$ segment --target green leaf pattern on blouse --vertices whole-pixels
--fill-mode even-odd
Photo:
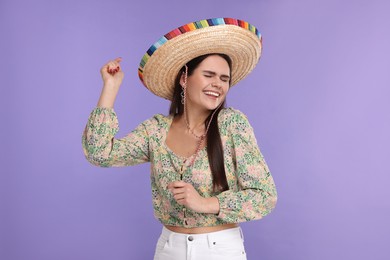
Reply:
[[[228,182],[229,190],[216,194],[212,192],[212,178],[206,148],[200,150],[192,167],[187,167],[183,176],[183,181],[191,183],[201,196],[206,197],[217,196],[220,206],[219,214],[210,214],[198,213],[187,209],[186,214],[188,226],[183,224],[183,207],[175,201],[170,191],[165,188],[170,182],[181,179],[178,172],[184,160],[192,161],[177,155],[164,143],[172,120],[172,116],[156,115],[142,123],[126,136],[120,139],[114,138],[119,129],[117,117],[113,109],[105,108],[95,108],[91,113],[83,135],[82,141],[84,152],[88,161],[95,165],[104,167],[117,166],[128,166],[146,162],[151,162],[151,174],[150,172],[153,205],[155,217],[165,225],[192,227],[214,226],[229,223],[235,223],[259,219],[270,213],[275,206],[277,194],[274,182],[264,159],[258,147],[254,132],[245,115],[241,112],[232,108],[223,109],[219,114],[218,121],[224,152],[225,169]]]

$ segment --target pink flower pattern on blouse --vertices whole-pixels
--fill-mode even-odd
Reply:
[[[82,143],[86,157],[92,164],[103,167],[118,166],[128,166],[147,162],[151,162],[151,184],[153,204],[155,217],[165,225],[192,227],[214,226],[229,223],[236,223],[259,219],[270,213],[275,206],[277,198],[277,194],[274,182],[264,159],[258,147],[254,132],[245,115],[241,112],[232,108],[225,108],[218,114],[218,123],[224,151],[224,161],[229,190],[215,194],[212,190],[212,178],[206,149],[202,149],[197,156],[192,167],[188,167],[183,175],[183,181],[191,183],[201,196],[206,197],[216,196],[220,205],[220,212],[216,214],[207,214],[186,210],[187,226],[183,220],[183,206],[177,204],[172,195],[166,188],[169,183],[180,178],[178,171],[186,158],[178,156],[170,150],[164,142],[173,118],[159,114],[145,121],[123,138],[116,139],[115,136],[119,129],[117,116],[113,109],[97,107],[92,111],[83,134]]]

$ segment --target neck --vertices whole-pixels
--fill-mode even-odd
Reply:
[[[188,108],[186,112],[188,126],[189,126],[191,130],[200,130],[204,129],[205,122],[207,118],[210,114],[210,111],[206,111],[204,110],[202,111],[194,109]]]
[[[199,139],[202,140],[206,135],[208,131],[211,122],[217,110],[222,104],[222,103],[212,112],[210,120],[207,125],[208,126],[205,126],[205,122],[208,116],[210,115],[211,111],[207,110],[195,110],[197,109],[187,110],[187,111],[191,111],[191,112],[190,116],[186,111],[186,109],[184,109],[184,113],[183,117],[186,125],[187,130],[193,135]],[[194,122],[194,127],[190,126],[190,122]],[[196,133],[196,131],[200,131],[200,135]]]

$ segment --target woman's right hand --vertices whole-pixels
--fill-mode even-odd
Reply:
[[[98,107],[104,107],[111,108],[114,106],[115,100],[124,77],[124,74],[121,68],[120,63],[122,60],[122,58],[117,58],[110,61],[103,66],[100,71],[103,81],[104,85],[98,103]]]
[[[118,88],[118,90],[124,78],[124,74],[121,68],[120,63],[122,60],[120,57],[110,61],[103,66],[100,71],[104,83],[104,87],[108,86]]]

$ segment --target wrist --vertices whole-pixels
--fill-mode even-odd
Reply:
[[[210,197],[208,198],[204,198],[204,213],[214,214],[218,214],[220,209],[219,204],[219,202],[217,198],[215,197]]]
[[[112,91],[118,91],[120,87],[120,84],[116,84],[115,82],[104,82],[103,86],[103,90]]]
[[[98,107],[104,107],[113,108],[116,98],[118,91],[112,88],[104,86],[101,93],[98,103]]]

